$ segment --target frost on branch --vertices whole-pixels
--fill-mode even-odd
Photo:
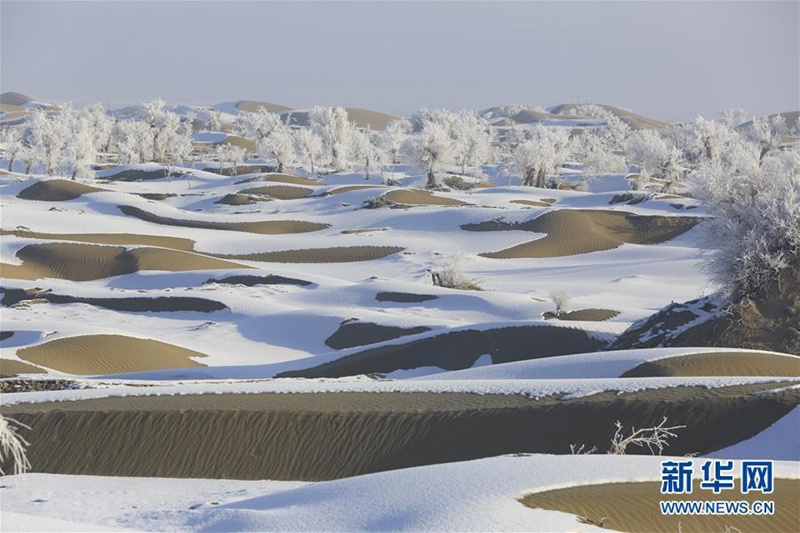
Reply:
[[[22,474],[30,468],[30,464],[25,453],[25,447],[29,444],[17,433],[20,427],[31,429],[26,425],[4,417],[0,414],[0,465],[3,465],[10,461],[14,466],[14,474]],[[0,468],[0,475],[5,475],[5,471]]]

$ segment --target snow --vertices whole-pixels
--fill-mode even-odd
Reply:
[[[707,457],[726,459],[768,459],[792,461],[800,461],[800,446],[798,446],[798,437],[800,433],[800,407],[795,407],[785,416],[758,434],[746,440],[708,454]]]
[[[109,529],[125,528],[150,531],[557,531],[601,531],[595,527],[577,522],[570,514],[525,507],[517,500],[528,493],[578,485],[660,479],[661,461],[675,458],[650,456],[572,455],[524,455],[496,457],[464,462],[417,467],[324,482],[307,483],[259,481],[117,478],[39,474],[3,477],[4,491],[0,509],[35,517],[76,521]],[[775,462],[775,477],[796,478],[800,475],[797,462]],[[695,476],[700,476],[702,459],[693,459]],[[103,505],[97,505],[97,494],[103,494]]]
[[[674,377],[638,378],[558,379],[487,379],[473,380],[437,379],[440,375],[427,379],[380,380],[361,375],[344,378],[324,378],[302,379],[284,378],[263,380],[217,381],[192,379],[193,369],[181,369],[173,371],[159,371],[164,375],[172,372],[174,380],[157,383],[148,380],[148,387],[141,387],[142,382],[134,380],[102,380],[98,383],[88,380],[75,380],[80,384],[99,387],[49,391],[16,393],[4,399],[4,405],[12,405],[115,397],[185,395],[190,394],[332,393],[341,392],[380,393],[392,392],[415,393],[458,393],[524,395],[535,398],[558,395],[565,399],[589,396],[607,391],[615,391],[619,394],[673,387],[694,387],[713,388],[752,384],[776,384],[792,382],[800,386],[800,378],[750,377]],[[209,369],[193,371],[200,374],[208,373]]]
[[[191,135],[192,141],[200,143],[206,143],[215,144],[220,143],[224,141],[228,138],[229,134],[222,132],[207,132],[198,132]]]

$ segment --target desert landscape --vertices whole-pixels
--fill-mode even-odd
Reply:
[[[796,531],[800,526],[800,148],[796,110],[762,118],[727,112],[720,119],[671,124],[610,105],[506,106],[476,111],[422,110],[409,119],[361,109],[326,107],[304,109],[248,100],[203,107],[153,101],[118,110],[46,104],[19,93],[3,93],[0,189],[2,212],[0,408],[5,431],[23,447],[27,458],[3,452],[2,530],[258,530]],[[776,513],[768,516],[669,516],[658,513],[661,461],[687,457],[698,477],[705,459],[773,459]]]

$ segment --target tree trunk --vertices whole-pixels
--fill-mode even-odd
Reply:
[[[9,161],[8,170],[9,172],[13,172],[13,164],[15,160],[15,158],[16,157],[12,156]]]
[[[542,168],[538,170],[537,179],[537,187],[542,188],[544,188],[546,183],[546,174],[543,168]]]
[[[535,169],[532,168],[528,168],[525,173],[523,185],[531,187],[535,184],[534,183]]]
[[[369,180],[370,178],[370,174],[369,159],[366,159],[365,162],[365,180]]]
[[[283,173],[284,169],[284,165],[282,161],[278,160],[277,163],[277,167],[276,171],[279,173]]]
[[[427,183],[427,188],[435,188],[437,185],[435,175],[432,168],[428,168]]]

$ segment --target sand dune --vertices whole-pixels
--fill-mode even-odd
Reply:
[[[166,179],[165,173],[164,169],[147,170],[133,169],[127,168],[123,166],[119,172],[103,172],[102,177],[98,176],[101,179],[109,181],[133,182],[140,181],[157,180]]]
[[[559,320],[577,321],[595,321],[597,322],[609,320],[619,315],[619,311],[604,309],[582,309],[568,312],[562,312],[558,317]]]
[[[373,344],[394,339],[405,336],[418,334],[430,331],[430,328],[422,326],[418,327],[406,328],[380,325],[373,323],[351,322],[345,322],[329,337],[325,340],[325,344],[330,347],[337,350],[359,346]]]
[[[283,263],[340,263],[369,261],[384,258],[404,250],[403,248],[387,246],[354,246],[350,247],[340,247],[305,249],[289,250],[248,254],[219,256],[230,259]]]
[[[43,300],[55,304],[64,304],[81,303],[118,311],[141,312],[175,312],[180,311],[211,312],[227,309],[227,306],[217,301],[194,297],[135,297],[113,298],[91,298],[57,294],[44,290],[35,290],[11,289],[0,287],[3,292],[3,297],[0,303],[5,306],[10,306],[29,300]]]
[[[491,355],[493,364],[562,355],[598,351],[607,344],[591,337],[586,332],[576,329],[545,326],[519,326],[493,329],[483,331],[467,330],[451,332],[406,343],[373,348],[314,367],[281,373],[278,377],[340,377],[353,375],[378,373],[387,374],[396,371],[432,366],[448,370],[458,370],[472,367],[479,357],[486,354]]]
[[[245,266],[219,259],[198,254],[174,250],[155,248],[139,248],[128,250],[123,247],[68,243],[31,244],[17,251],[17,257],[23,262],[21,266],[2,264],[2,277],[31,280],[47,277],[79,281],[85,281],[132,273],[141,270],[159,270],[175,272],[197,270],[250,268]]]
[[[437,196],[427,191],[406,189],[391,190],[382,196],[391,203],[403,205],[426,205],[449,206],[453,206],[470,205],[466,203],[455,199]]]
[[[366,128],[374,130],[383,130],[389,122],[396,118],[396,117],[380,112],[363,109],[345,107],[349,120],[354,123],[357,128]],[[310,123],[308,111],[291,111],[280,113],[290,125],[308,126]]]
[[[15,376],[21,374],[46,373],[43,369],[20,361],[0,358],[0,378],[6,378]]]
[[[741,352],[717,352],[687,355],[662,359],[644,363],[624,373],[621,377],[691,376],[761,376],[794,377],[800,376],[800,358],[792,356],[787,356],[765,353],[743,351]]]
[[[108,398],[93,400],[0,406],[0,412],[32,427],[24,436],[31,442],[28,452],[33,471],[93,475],[258,479],[323,480],[427,464],[466,460],[520,452],[569,454],[569,443],[583,443],[605,449],[613,434],[616,419],[626,426],[646,427],[666,415],[677,423],[690,422],[691,430],[680,432],[669,449],[670,454],[707,453],[753,436],[787,414],[800,399],[798,391],[787,390],[766,396],[752,393],[783,386],[775,383],[721,388],[684,387],[624,394],[610,392],[577,399],[531,398],[519,395],[420,393],[223,394]]]
[[[85,335],[54,340],[38,345],[18,350],[16,355],[21,359],[48,368],[69,374],[80,375],[114,374],[119,373],[190,367],[206,366],[189,359],[205,357],[202,353],[151,339],[142,339],[118,335],[104,335]]]
[[[276,185],[274,186],[268,186],[245,189],[246,190],[239,191],[239,194],[256,195],[266,195],[281,200],[288,200],[304,198],[312,194],[314,190],[303,187],[284,185]]]
[[[511,200],[510,203],[523,205],[535,207],[549,207],[553,202],[538,201],[532,200],[528,200],[521,199],[517,200]]]
[[[184,238],[155,235],[102,233],[58,234],[18,230],[8,231],[0,229],[0,235],[12,235],[23,238],[29,238],[46,240],[72,241],[96,244],[119,245],[138,245],[169,248],[185,251],[194,251],[194,241]]]
[[[350,185],[348,186],[343,186],[330,190],[328,194],[337,195],[360,190],[381,188],[380,186],[372,185]]]
[[[319,186],[320,182],[314,179],[282,173],[268,173],[238,181],[234,184],[239,184],[268,181],[266,182],[284,183],[298,185]]]
[[[38,182],[24,189],[17,194],[18,198],[27,200],[46,201],[66,201],[78,198],[84,194],[107,191],[104,189],[90,186],[79,182],[61,179],[51,179]]]
[[[236,103],[235,106],[238,110],[243,112],[254,113],[258,112],[261,107],[264,107],[267,111],[275,113],[291,110],[291,108],[286,106],[263,101],[241,100]]]
[[[228,231],[236,231],[268,235],[314,232],[326,228],[330,225],[302,221],[280,220],[249,222],[225,222],[176,219],[153,214],[132,206],[118,206],[122,213],[156,224],[203,229],[210,229]]]
[[[767,499],[775,502],[775,515],[748,516],[734,515],[718,516],[710,515],[676,516],[664,515],[659,512],[659,501],[687,501],[712,499],[716,501],[747,501],[764,500],[765,496],[760,493],[743,494],[739,491],[723,491],[718,496],[710,492],[708,499],[696,490],[692,495],[662,495],[660,491],[661,483],[656,481],[584,485],[528,494],[520,500],[525,506],[571,513],[596,523],[604,517],[603,528],[621,531],[646,531],[656,533],[711,531],[781,531],[788,532],[796,530],[800,516],[800,479],[775,479],[773,493]],[[735,483],[738,488],[741,482],[737,479]]]
[[[624,243],[637,244],[657,244],[673,239],[694,227],[701,219],[689,217],[641,216],[629,213],[588,210],[558,210],[545,213],[534,219],[523,223],[515,224],[498,221],[461,225],[462,229],[469,231],[498,231],[519,230],[546,233],[545,237],[496,252],[479,254],[486,257],[504,259],[557,257],[581,254],[617,248]]]
[[[255,204],[261,202],[267,202],[273,200],[270,198],[258,197],[240,193],[233,193],[226,195],[216,202],[218,204],[238,206]]]
[[[438,296],[434,295],[424,295],[408,293],[394,292],[379,292],[375,297],[377,301],[385,302],[408,303],[418,303],[438,299]]]
[[[277,275],[258,276],[252,275],[236,275],[218,279],[209,279],[205,284],[213,283],[224,284],[236,284],[250,287],[260,285],[272,285],[281,284],[305,286],[314,285],[311,282],[293,278],[289,278]]]

